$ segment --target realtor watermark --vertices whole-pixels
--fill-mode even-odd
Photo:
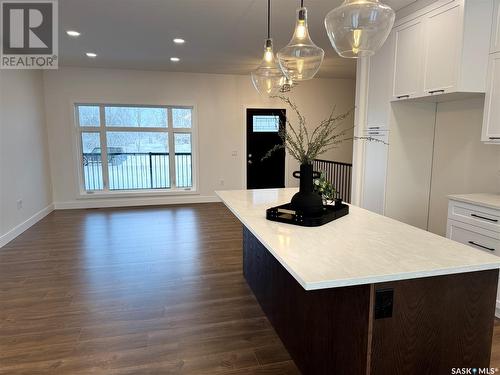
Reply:
[[[1,38],[0,68],[5,69],[58,69],[58,5],[57,0],[34,0],[30,1],[2,0],[0,4]]]

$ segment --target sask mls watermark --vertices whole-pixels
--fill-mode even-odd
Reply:
[[[470,367],[466,368],[452,368],[451,371],[451,375],[491,375],[496,374],[500,371],[499,370],[498,368],[477,368]]]
[[[1,39],[0,69],[58,69],[58,13],[57,0],[34,0],[27,2],[11,0],[0,1]]]

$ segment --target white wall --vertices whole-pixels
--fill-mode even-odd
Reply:
[[[62,68],[57,71],[44,71],[45,92],[50,148],[50,156],[54,196],[56,207],[75,207],[108,205],[124,203],[109,198],[105,204],[102,200],[78,199],[78,195],[73,108],[74,102],[95,102],[133,104],[182,104],[195,106],[197,117],[199,152],[199,196],[184,197],[182,201],[214,199],[214,191],[218,189],[236,189],[244,187],[245,171],[245,107],[284,107],[280,102],[262,99],[254,89],[248,76],[218,75],[145,71],[69,68]],[[316,79],[299,85],[291,95],[309,122],[314,125],[327,116],[336,104],[339,111],[345,111],[354,106],[355,80]],[[340,148],[332,151],[325,157],[350,163],[352,155],[352,143],[348,142]],[[150,202],[164,203],[180,201],[171,197],[163,197]],[[295,163],[288,161],[288,171],[296,170]],[[292,177],[288,176],[288,185],[296,184]],[[126,204],[134,204],[133,198],[126,198]],[[232,156],[232,151],[237,151],[237,157]]]
[[[448,195],[487,192],[500,193],[500,145],[486,145],[480,141],[483,114],[484,98],[473,98],[463,100],[439,103],[419,103],[415,101],[392,103],[392,112],[393,119],[391,127],[386,198],[386,215],[437,234],[445,236],[446,230]]]
[[[385,209],[385,215],[423,229],[427,229],[427,221],[432,160],[433,141],[435,118],[435,104],[431,103],[397,102],[391,104],[391,128],[389,138]],[[370,188],[366,185],[365,190]]]
[[[52,198],[45,117],[43,94],[43,79],[41,71],[15,70],[1,70],[0,75],[0,246],[24,229],[23,222],[32,218],[31,223],[50,211]],[[22,200],[22,208],[18,208],[17,200]]]
[[[447,210],[448,200],[446,195],[483,192],[488,193],[500,193],[500,145],[487,145],[480,142],[484,102],[483,98],[479,98],[438,104],[436,123],[435,141],[429,213],[429,231],[445,236],[446,232]]]

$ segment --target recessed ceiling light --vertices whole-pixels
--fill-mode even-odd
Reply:
[[[81,33],[77,31],[73,30],[68,30],[66,31],[67,35],[68,35],[72,37],[77,37],[81,35]]]
[[[176,57],[172,57],[171,56],[170,61],[175,62],[179,62],[180,60],[180,58]]]
[[[87,52],[86,55],[87,57],[92,58],[98,57],[97,56],[97,54],[95,53]]]
[[[174,38],[173,41],[174,43],[179,44],[184,44],[185,42],[185,40],[181,38]]]

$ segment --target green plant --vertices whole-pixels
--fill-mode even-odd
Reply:
[[[314,179],[313,184],[314,191],[321,195],[324,202],[326,204],[335,200],[336,196],[336,190],[334,186],[328,181],[323,173],[321,173],[320,178]]]

